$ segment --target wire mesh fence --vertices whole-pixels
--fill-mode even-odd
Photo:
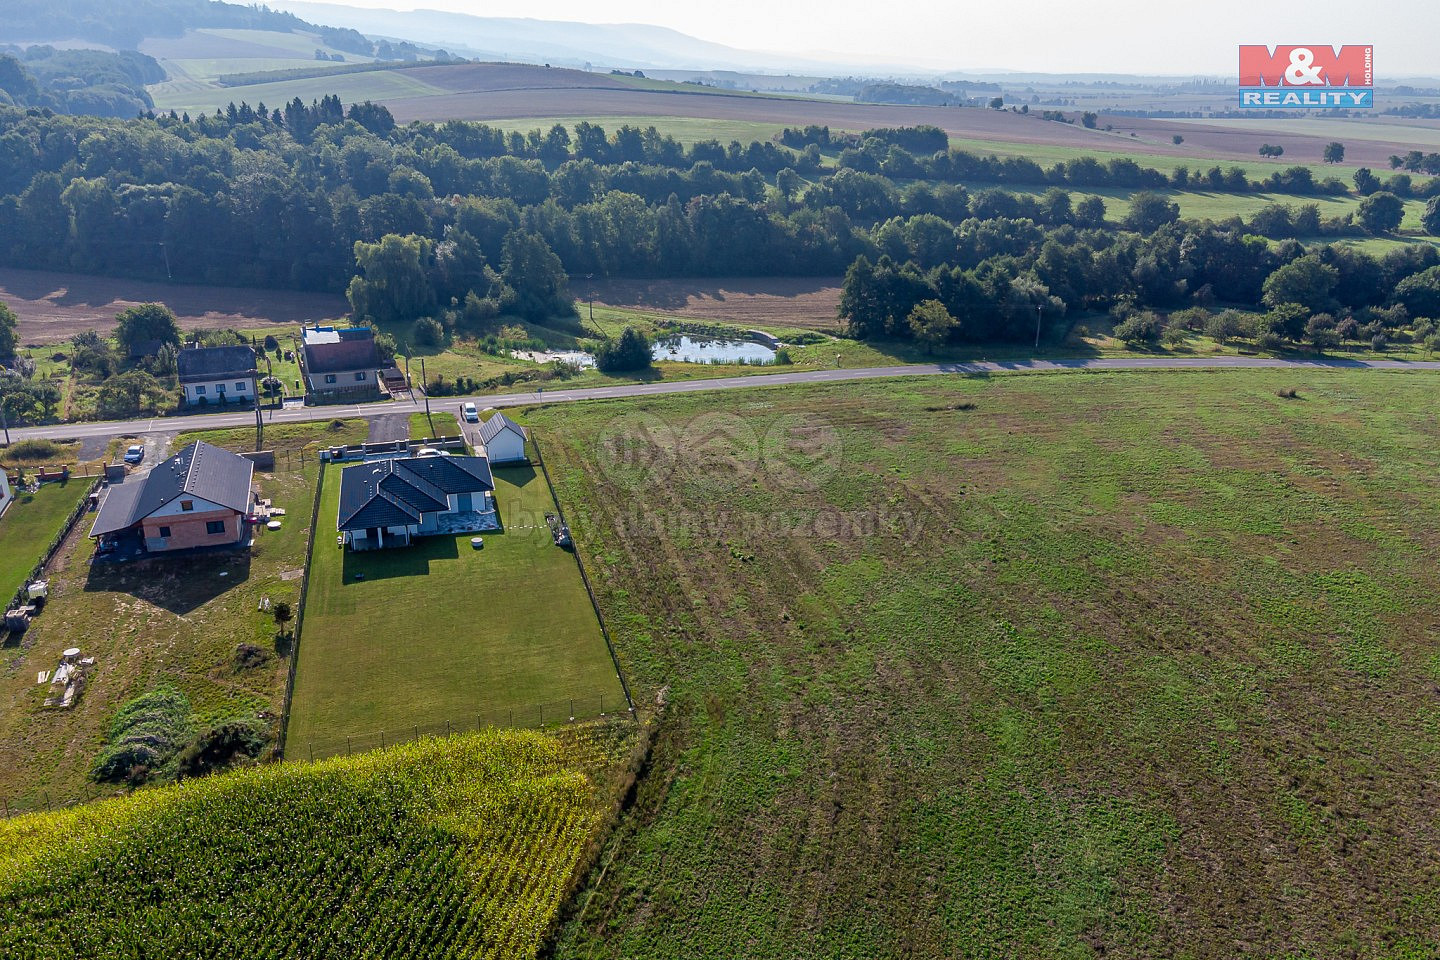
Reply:
[[[447,736],[494,727],[505,728],[544,728],[620,716],[633,717],[633,711],[625,697],[613,692],[574,696],[549,702],[498,708],[477,708],[474,712],[441,720],[395,726],[389,729],[313,738],[291,734],[285,750],[285,759],[289,761],[311,761],[381,749],[429,736]]]

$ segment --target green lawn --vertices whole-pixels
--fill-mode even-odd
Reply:
[[[17,493],[14,501],[0,517],[0,606],[4,606],[20,588],[33,567],[41,558],[78,500],[87,493],[92,480],[77,478],[65,483],[46,483],[35,493]]]
[[[461,435],[461,431],[456,414],[448,412],[442,412],[439,408],[446,402],[438,399],[431,399],[432,413],[428,418],[424,412],[411,414],[409,418],[410,434],[412,438],[419,439],[433,438],[438,436],[453,437]]]
[[[473,550],[467,536],[424,537],[408,548],[360,553],[339,550],[335,540],[341,469],[331,464],[325,472],[287,740],[287,754],[297,758],[345,751],[347,735],[368,746],[385,730],[392,740],[414,730],[473,727],[480,723],[525,725],[567,718],[573,700],[577,717],[625,709],[621,688],[573,556],[552,544],[543,516],[555,508],[542,475],[526,466],[496,469],[496,496],[505,531],[484,535],[484,550]]]

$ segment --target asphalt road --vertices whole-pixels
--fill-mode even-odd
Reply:
[[[840,382],[905,376],[964,375],[992,373],[1200,369],[1361,369],[1401,371],[1440,371],[1440,361],[1360,360],[1341,359],[1306,361],[1256,357],[1162,358],[1111,358],[949,363],[800,371],[771,374],[574,389],[550,389],[509,394],[431,399],[432,407],[456,411],[465,400],[473,400],[483,409],[586,400],[598,400],[783,385]],[[107,437],[253,425],[254,411],[115,421],[87,422],[11,429],[11,441],[32,438],[66,438]],[[326,420],[341,417],[371,418],[424,410],[422,400],[294,408],[263,412],[266,424]]]

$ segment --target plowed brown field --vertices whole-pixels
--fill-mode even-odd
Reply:
[[[348,303],[342,296],[311,292],[208,286],[173,285],[165,283],[14,269],[0,269],[0,301],[8,304],[18,317],[21,343],[32,344],[56,342],[93,327],[103,333],[113,327],[115,314],[138,303],[155,302],[165,303],[177,316],[182,328],[217,327],[251,327],[335,318],[349,311]]]

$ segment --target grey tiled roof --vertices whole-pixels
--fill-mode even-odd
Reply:
[[[111,487],[100,509],[90,535],[94,537],[127,529],[183,494],[215,503],[243,514],[249,511],[254,464],[250,460],[204,442],[199,441],[157,465],[142,477]]]
[[[493,480],[487,459],[480,457],[457,457],[441,456],[381,460],[346,467],[342,473],[337,528],[342,531],[387,526],[403,526],[419,522],[423,513],[444,512],[448,507],[447,495],[493,490]]]

